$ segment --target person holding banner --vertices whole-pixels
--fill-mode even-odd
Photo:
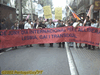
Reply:
[[[31,26],[31,21],[29,20],[26,21],[28,22],[24,25],[24,29],[32,29]],[[33,47],[31,43],[30,47]],[[26,47],[29,47],[27,44]]]
[[[65,48],[65,43],[64,42],[60,42],[58,48],[62,48],[61,47],[62,44],[63,48]],[[61,25],[57,27],[65,27],[65,23],[64,25],[62,20],[61,23]]]
[[[5,20],[3,19],[2,18],[0,25],[0,30],[7,30],[7,28],[5,24]]]
[[[91,23],[89,19],[89,16],[87,16],[86,19],[86,21],[83,26],[91,26]],[[84,47],[88,47],[89,50],[91,47],[91,45],[88,45],[86,43]]]
[[[51,18],[50,21],[51,21],[54,26],[55,24],[52,20]]]
[[[65,21],[65,25],[67,28],[68,25],[68,21]]]
[[[73,27],[76,28],[79,26],[82,26],[83,25],[81,20],[77,20],[77,18],[75,23],[74,21]],[[82,48],[81,43],[79,43],[79,48]],[[76,48],[78,48],[77,43],[76,44]]]
[[[61,26],[61,20],[58,20],[58,22],[56,26],[57,27]]]
[[[42,28],[40,29],[46,28],[45,21],[43,21],[39,24],[38,28]],[[43,44],[39,44],[40,47],[45,47],[45,45]],[[38,23],[37,22],[37,24],[38,24]]]
[[[19,24],[19,29],[24,29],[24,22],[20,21]]]
[[[12,30],[16,30],[20,28],[17,26],[17,22],[15,22],[13,26],[11,28]],[[17,46],[11,48],[14,49],[12,50],[17,49]]]
[[[91,21],[91,27],[93,27],[97,28],[98,26],[98,24],[94,21],[97,21],[93,19],[89,20]],[[96,49],[94,48],[96,47],[92,45],[92,50]]]
[[[54,24],[53,26],[52,22],[51,20],[47,26],[47,28],[54,28]],[[49,47],[53,47],[53,42],[52,44],[51,42]]]
[[[35,20],[34,27],[32,28],[36,29],[37,23],[39,21]]]

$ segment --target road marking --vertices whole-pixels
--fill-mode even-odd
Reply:
[[[65,42],[66,51],[68,59],[70,69],[71,75],[79,75],[76,67],[75,64],[73,57],[70,50],[67,42]]]
[[[9,51],[13,49],[11,48],[10,48],[5,51],[7,52]]]
[[[12,48],[8,48],[10,49],[4,50],[7,52],[11,50],[12,50]],[[1,55],[5,52],[1,52],[0,55]]]
[[[1,52],[3,53],[0,53],[1,56],[4,52]]]

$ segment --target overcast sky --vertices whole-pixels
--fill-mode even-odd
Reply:
[[[66,0],[52,0],[53,2],[53,7],[55,8],[56,7],[60,7],[65,8],[66,4]]]

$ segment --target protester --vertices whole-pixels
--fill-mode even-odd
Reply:
[[[28,22],[24,25],[24,29],[32,29],[31,26],[31,21],[29,20],[26,21]],[[30,47],[33,47],[31,43]],[[27,44],[26,47],[29,47]]]
[[[31,21],[31,28],[34,29],[34,27],[35,21],[33,21],[35,20]]]
[[[46,27],[49,23],[49,19],[47,19],[45,23],[46,25]]]
[[[16,30],[20,28],[18,26],[16,21],[13,26],[11,28],[12,30]],[[11,48],[14,49],[12,50],[17,49],[17,46]]]
[[[89,16],[87,16],[86,19],[86,21],[83,26],[91,26],[91,23],[89,19]],[[91,47],[90,45],[85,44],[84,48],[85,47],[88,47],[89,50]]]
[[[47,26],[47,28],[54,28],[54,24],[53,26],[52,22],[51,20]],[[53,47],[53,42],[52,44],[51,42],[49,47]]]
[[[93,27],[97,28],[98,26],[98,24],[94,22],[97,22],[93,19],[91,19],[91,27]],[[92,50],[96,49],[94,48],[96,47],[92,45]],[[90,47],[91,49],[91,46]]]
[[[79,26],[82,26],[82,24],[81,20],[76,20],[76,22],[74,22],[73,27],[76,28]],[[79,48],[82,48],[81,43],[79,43]],[[76,44],[76,48],[78,48],[77,43]]]
[[[42,28],[40,29],[46,28],[45,21],[41,21],[43,22],[39,24],[38,28]],[[39,44],[40,47],[45,47],[45,45],[43,44]],[[38,26],[38,23],[37,24]]]
[[[62,45],[64,49],[65,47],[65,43],[64,42],[60,42],[58,48],[61,48],[61,44]],[[57,27],[64,27],[65,25],[64,26],[63,21],[61,21],[61,25]]]
[[[65,21],[65,26],[68,26],[68,21]]]
[[[55,26],[55,23],[51,20],[53,19],[50,19],[51,23]]]
[[[0,30],[7,30],[7,26],[5,25],[5,21],[6,20],[2,19],[0,25]]]
[[[37,23],[39,21],[35,20],[34,27],[32,28],[36,29]]]
[[[72,19],[68,21],[68,26],[73,26],[74,21],[72,20],[74,19]],[[73,47],[73,42],[69,42],[69,46],[72,47]]]
[[[91,19],[91,27],[93,27],[97,28],[98,26],[98,24],[94,22],[97,22],[93,19]]]
[[[99,26],[99,21],[98,20],[96,21],[97,27],[98,29]]]
[[[58,20],[58,24],[55,26],[57,27],[61,26],[61,20]]]
[[[36,30],[37,29],[38,29],[40,24],[37,20]],[[42,23],[41,22],[41,24],[42,24]],[[41,26],[41,28],[42,28],[42,27]]]
[[[19,29],[24,29],[24,24],[21,20],[19,23]]]
[[[72,18],[69,22],[69,26],[73,26],[74,21],[73,20]]]

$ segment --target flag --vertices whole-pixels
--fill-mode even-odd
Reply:
[[[29,19],[30,15],[28,15],[26,19],[26,20]]]
[[[91,12],[91,11],[93,7],[93,5],[91,5],[87,14],[87,16],[89,16],[91,20]],[[83,25],[84,26],[86,22],[86,20],[85,18]]]
[[[72,9],[69,5],[67,5],[72,13],[73,17],[77,19],[77,20],[81,20],[78,16]]]

